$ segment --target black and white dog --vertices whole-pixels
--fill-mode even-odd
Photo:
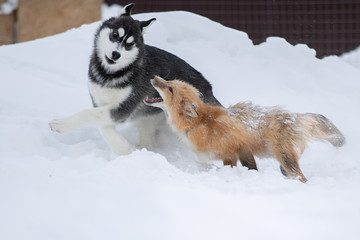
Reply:
[[[131,149],[129,144],[115,129],[116,124],[130,120],[134,120],[140,132],[140,147],[147,147],[152,144],[159,120],[166,121],[161,109],[145,105],[144,100],[147,96],[154,101],[159,96],[156,90],[151,85],[150,81],[155,75],[168,79],[182,79],[197,88],[202,94],[203,101],[216,105],[221,105],[213,95],[211,85],[202,75],[183,60],[172,54],[158,48],[144,44],[143,33],[148,26],[153,22],[155,18],[145,21],[134,20],[131,16],[131,10],[134,4],[130,4],[124,7],[123,12],[119,17],[110,19],[102,23],[95,35],[94,48],[89,67],[89,89],[94,108],[85,110],[68,117],[51,121],[50,126],[53,131],[64,133],[83,127],[98,127],[103,137],[114,152],[120,155],[130,154]]]

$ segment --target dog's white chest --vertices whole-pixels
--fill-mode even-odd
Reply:
[[[95,83],[89,82],[89,90],[92,96],[94,102],[98,107],[103,106],[109,105],[110,106],[117,105],[122,102],[130,96],[132,89],[131,85],[121,89],[113,88],[101,87],[100,85]]]

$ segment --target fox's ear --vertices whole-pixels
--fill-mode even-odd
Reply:
[[[186,115],[191,116],[189,117],[195,118],[199,116],[196,105],[194,104],[196,103],[186,103],[185,106]]]
[[[153,22],[154,20],[155,22],[156,18],[153,18],[147,21],[141,21],[140,24],[140,28],[143,35],[146,30]]]
[[[121,12],[120,16],[130,16],[131,14],[131,12],[132,8],[136,5],[133,3],[131,3],[127,5],[122,9],[122,14]]]

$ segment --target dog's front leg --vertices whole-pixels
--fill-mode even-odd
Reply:
[[[139,148],[145,148],[149,150],[152,149],[156,141],[158,136],[158,132],[160,127],[166,124],[165,120],[165,116],[162,112],[155,115],[147,117],[141,118],[135,121],[135,125],[139,131],[139,142],[137,146]]]
[[[112,151],[119,155],[126,155],[130,153],[131,149],[129,144],[123,137],[119,135],[115,128],[115,123],[112,119],[110,115],[110,107],[98,107],[96,108],[84,110],[78,113],[65,118],[52,120],[49,124],[51,129],[56,132],[63,133],[69,132],[83,127],[95,127],[99,128],[102,136],[106,142],[110,147]]]
[[[102,136],[108,145],[109,145],[113,152],[119,155],[127,155],[131,153],[131,149],[130,145],[127,141],[126,139],[119,135],[115,128],[115,125],[111,125],[107,126],[104,126],[99,128],[100,131]]]
[[[84,110],[80,112],[65,118],[57,119],[52,120],[49,124],[52,131],[55,131],[60,133],[64,133],[72,131],[79,128],[86,127],[99,127],[99,128],[103,126],[114,125],[114,121],[111,119],[110,112],[110,108],[106,106],[104,107],[99,107],[91,109]]]

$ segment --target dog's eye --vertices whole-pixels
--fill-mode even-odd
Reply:
[[[170,87],[168,88],[171,93],[173,93],[173,91],[172,87]]]
[[[134,42],[128,43],[126,41],[125,46],[129,48],[133,46],[134,44]]]
[[[129,36],[126,40],[125,42],[125,46],[128,48],[132,47],[133,46],[135,42],[134,41],[134,37],[133,36]]]
[[[117,38],[119,35],[117,31],[114,31],[112,34],[113,39],[114,38]]]
[[[131,43],[125,43],[124,45],[126,50],[131,50],[132,46],[133,48],[134,42]]]

